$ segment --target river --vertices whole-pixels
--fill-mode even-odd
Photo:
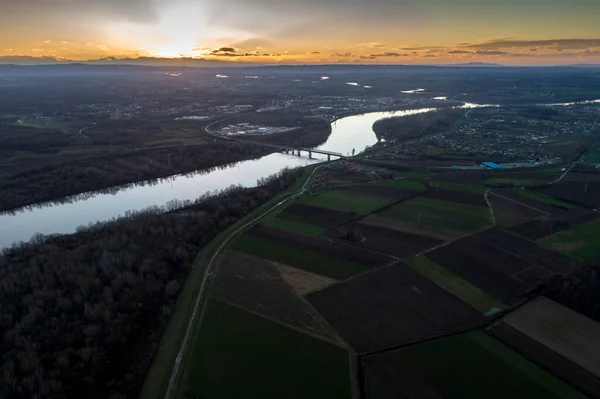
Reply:
[[[67,234],[75,232],[77,227],[100,221],[105,221],[123,215],[128,211],[135,211],[156,205],[161,206],[174,199],[181,200],[193,200],[206,193],[236,185],[251,187],[256,186],[258,179],[271,175],[286,167],[304,166],[321,160],[275,153],[258,159],[240,162],[204,173],[178,175],[143,185],[131,185],[121,190],[116,190],[112,193],[87,193],[70,198],[68,202],[62,201],[54,201],[20,209],[12,213],[0,214],[0,248],[8,246],[15,242],[30,240],[34,234]],[[412,115],[436,110],[432,108],[424,108],[387,112],[374,112],[342,118],[332,123],[332,131],[327,141],[319,149],[346,154],[350,154],[355,150],[357,154],[376,143],[377,139],[372,127],[376,121],[387,117]],[[465,104],[463,108],[480,107],[476,104]],[[313,156],[323,159],[317,153]]]

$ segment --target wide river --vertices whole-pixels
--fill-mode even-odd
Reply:
[[[193,200],[206,193],[236,185],[251,187],[256,186],[258,178],[267,177],[287,167],[303,166],[320,161],[285,154],[275,153],[261,158],[228,165],[203,173],[177,175],[145,184],[134,185],[108,193],[87,193],[70,198],[66,201],[54,201],[23,208],[12,213],[0,214],[0,248],[8,246],[15,242],[30,240],[35,233],[50,234],[67,234],[75,232],[78,226],[108,220],[123,215],[128,211],[135,211],[157,205],[161,206],[174,199],[181,200]],[[327,141],[319,149],[346,154],[350,154],[355,150],[357,154],[376,143],[377,139],[372,127],[377,120],[394,116],[404,116],[433,111],[434,107],[419,109],[385,112],[375,112],[346,117],[332,123],[332,131]],[[598,103],[600,99],[575,103],[555,104],[545,104],[552,106]],[[466,103],[461,108],[473,108],[493,106]],[[313,154],[317,159],[319,154]]]
[[[29,241],[34,234],[67,234],[75,232],[78,226],[108,220],[123,215],[128,211],[136,211],[156,205],[161,206],[174,199],[181,200],[193,200],[206,193],[236,185],[251,187],[256,186],[258,178],[267,177],[287,167],[303,166],[320,161],[285,154],[275,153],[261,158],[224,166],[205,173],[189,174],[172,176],[149,184],[133,186],[112,193],[87,193],[73,197],[68,202],[54,201],[23,208],[12,213],[0,214],[0,248],[8,246],[17,241]],[[410,115],[434,110],[429,108],[402,111],[370,113],[342,118],[332,123],[332,131],[326,143],[320,146],[320,149],[347,154],[351,154],[354,148],[357,154],[378,141],[371,127],[375,121],[386,117]]]

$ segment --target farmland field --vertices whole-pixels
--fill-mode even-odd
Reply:
[[[497,224],[503,227],[509,227],[521,224],[531,220],[546,215],[542,211],[531,208],[507,198],[503,198],[490,192],[489,199],[492,206]]]
[[[337,189],[348,193],[345,195],[353,196],[356,194],[389,199],[398,201],[410,198],[418,194],[420,192],[411,189],[401,188],[385,185],[374,184],[370,184],[356,185]],[[381,181],[385,183],[389,181]],[[415,181],[410,183],[416,183]]]
[[[191,353],[193,357],[190,369],[186,371],[186,391],[196,397],[240,399],[244,397],[261,398],[297,398],[350,399],[351,395],[349,356],[345,350],[220,301],[212,299],[208,303],[196,344]]]
[[[408,190],[415,191],[422,191],[426,188],[424,184],[420,182],[412,180],[404,179],[395,179],[391,180],[381,180],[374,183],[376,185],[381,186],[385,186]]]
[[[427,254],[428,258],[458,275],[475,286],[488,293],[506,304],[513,304],[521,300],[526,291],[547,278],[557,273],[567,273],[571,267],[571,260],[564,256],[557,254],[531,242],[497,228],[493,228],[473,236],[465,238]]]
[[[434,247],[442,243],[442,241],[433,238],[374,226],[368,224],[356,223],[342,227],[341,231],[355,231],[360,235],[360,239],[350,243],[354,246],[371,250],[378,251],[396,256],[402,258],[415,254],[423,250]],[[333,230],[327,233],[327,237],[340,242],[349,242],[339,236],[341,236],[340,230]]]
[[[583,182],[596,181],[600,181],[600,173],[580,172],[576,172],[572,170],[572,171],[568,173],[566,177],[562,180],[565,182]]]
[[[421,223],[435,227],[462,232],[473,232],[491,225],[490,213],[487,207],[481,207],[417,197],[403,203],[395,205],[381,213],[382,216],[394,218],[405,221]]]
[[[455,274],[437,264],[429,259],[424,255],[420,255],[403,261],[408,265],[444,289],[472,306],[484,314],[494,308],[501,309],[507,306],[505,304],[479,289]]]
[[[313,305],[357,352],[361,353],[416,341],[477,326],[484,320],[483,315],[475,309],[452,295],[405,264],[400,264],[381,269],[310,294],[306,297]]]
[[[319,191],[315,194],[311,195],[305,195],[297,199],[297,203],[330,209],[342,212],[353,212],[359,214],[367,214],[377,209],[385,206],[394,202],[394,199],[366,195],[343,189],[328,189]]]
[[[502,321],[513,327],[537,341],[548,347],[600,377],[600,348],[597,344],[600,340],[600,327],[599,323],[545,297],[540,297],[531,301],[524,306],[504,317]]]
[[[530,186],[538,186],[543,185],[548,183],[547,181],[543,180],[530,179],[508,178],[489,178],[485,183],[490,186],[497,187],[514,187],[521,186],[525,187]]]
[[[597,208],[600,203],[600,181],[591,181],[587,182],[580,182],[566,183],[544,188],[537,189],[538,192],[564,200],[572,203],[591,208]]]
[[[431,178],[434,180],[430,183],[431,187],[436,188],[451,190],[470,193],[477,194],[484,194],[487,189],[485,186],[476,184],[461,183],[443,182],[439,182],[435,181],[435,176]]]
[[[337,341],[337,336],[299,295],[299,294],[322,288],[335,282],[335,280],[301,271],[294,272],[287,270],[288,266],[280,265],[270,261],[248,255],[229,251],[220,264],[212,293],[216,298],[267,317],[293,327],[325,338],[331,341]]]
[[[327,230],[325,228],[306,223],[301,222],[288,220],[277,217],[270,217],[266,219],[260,223],[265,226],[298,234],[310,236],[319,236]]]
[[[360,220],[359,225],[366,225],[393,230],[405,233],[428,237],[443,241],[447,241],[461,237],[464,234],[453,230],[436,227],[421,223],[400,220],[396,218],[387,217],[376,214],[372,214]]]
[[[390,262],[393,259],[388,256],[376,253],[343,243],[339,243],[317,238],[303,236],[263,226],[256,226],[249,230],[246,234],[271,240],[277,243],[292,245],[296,246],[300,250],[305,249],[311,251],[315,251],[333,257],[356,262],[374,267],[381,266]]]
[[[380,378],[382,384],[397,397],[463,399],[504,399],[508,398],[565,399],[584,399],[584,395],[501,343],[482,332],[473,332],[466,334],[444,338],[394,351],[366,357],[364,361],[367,370]],[[405,371],[409,371],[408,375],[404,378]]]
[[[523,223],[519,224],[508,229],[510,231],[531,240],[537,240],[541,238],[549,236],[557,232],[554,225],[555,221],[548,219],[536,219]]]
[[[526,197],[534,201],[530,202],[524,202],[525,204],[530,205],[535,207],[538,203],[546,204],[551,206],[550,211],[556,210],[556,207],[563,207],[569,209],[575,208],[574,205],[564,201],[542,194],[528,190],[514,189],[510,191],[512,191],[522,198],[522,197]]]
[[[294,245],[279,242],[246,234],[244,234],[233,242],[231,249],[298,268],[314,273],[336,279],[345,279],[372,269],[369,266],[329,256],[321,253],[300,248]]]
[[[599,145],[598,143],[593,146],[590,149],[584,156],[584,161],[592,163],[600,163],[600,143]]]
[[[459,203],[460,204],[470,205],[482,207],[488,207],[483,194],[484,193],[473,193],[468,191],[464,191],[449,190],[441,188],[433,188],[419,197],[423,198],[427,198],[435,200]]]
[[[507,316],[490,328],[491,334],[552,372],[595,398],[600,390],[600,351],[597,344],[600,337],[600,324],[549,299],[542,297],[534,300]]]
[[[360,215],[356,213],[335,211],[335,210],[296,203],[294,203],[287,207],[278,214],[278,218],[291,221],[305,223],[316,226],[327,228],[331,228],[337,226],[354,219]]]
[[[600,259],[600,220],[595,220],[576,226],[572,228],[541,239],[540,242],[548,247],[558,251],[568,253],[578,258],[586,260],[596,260]]]

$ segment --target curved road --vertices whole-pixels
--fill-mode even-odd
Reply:
[[[287,197],[265,211],[255,218],[241,226],[229,235],[225,239],[212,256],[205,270],[200,290],[198,293],[192,314],[187,327],[185,336],[179,349],[169,382],[165,395],[165,399],[170,399],[171,397],[175,381],[178,375],[182,360],[188,344],[195,321],[202,304],[208,281],[212,275],[212,270],[217,259],[234,238],[242,232],[263,218],[277,208],[290,201],[295,199],[305,193],[310,185],[315,174],[320,167],[318,165],[313,171],[299,191],[292,193]]]

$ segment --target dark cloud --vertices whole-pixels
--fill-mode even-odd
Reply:
[[[533,48],[529,50],[532,52],[536,52],[539,50],[537,48]]]
[[[240,49],[232,47],[222,47],[217,49],[213,49],[210,53],[211,56],[220,57],[247,57],[268,56],[272,56],[272,54],[265,53],[263,54],[256,50],[251,52],[243,51]]]
[[[381,52],[383,53],[371,54],[370,57],[396,57],[407,56],[407,54],[402,54],[394,52]]]
[[[321,54],[321,52],[317,51],[311,51],[306,54],[312,55]]]
[[[238,51],[235,48],[231,47],[222,47],[218,49],[212,51],[212,53],[234,53]]]
[[[510,53],[498,50],[477,50],[473,52],[473,54],[480,55],[506,55],[510,54]]]
[[[360,56],[359,59],[362,60],[373,60],[377,58],[374,56]]]
[[[452,50],[447,52],[450,54],[470,54],[471,52],[472,51],[458,50]]]

